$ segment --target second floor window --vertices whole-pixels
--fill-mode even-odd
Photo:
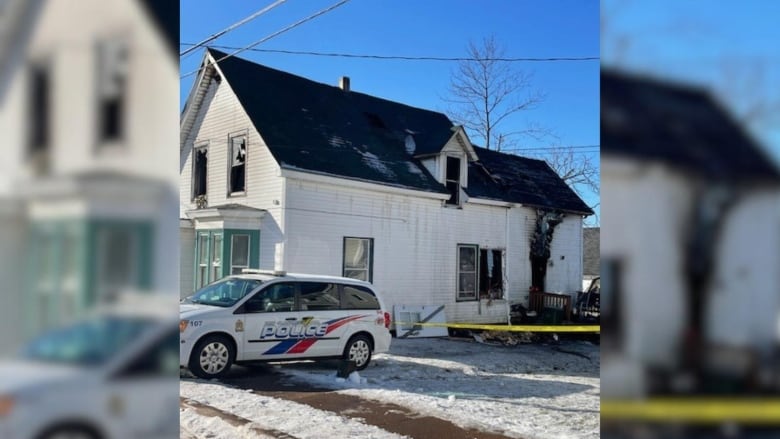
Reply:
[[[50,135],[51,87],[50,70],[47,64],[43,63],[31,65],[30,70],[29,96],[28,103],[29,107],[28,118],[29,127],[28,138],[29,151],[31,155],[35,155],[46,152],[49,147]]]
[[[372,271],[373,263],[373,238],[362,238],[344,237],[343,266],[343,276],[370,282],[373,281]]]
[[[101,40],[97,46],[97,101],[98,123],[98,143],[121,141],[125,135],[127,90],[127,82],[129,70],[129,48],[126,40],[121,38]]]
[[[230,138],[230,142],[231,163],[229,180],[230,192],[231,194],[244,192],[246,184],[246,162],[247,154],[246,139],[245,135],[240,137],[234,137]]]
[[[456,157],[451,157],[446,157],[445,182],[446,187],[451,196],[446,202],[446,204],[458,206],[460,204],[461,160]]]
[[[207,192],[207,177],[208,147],[204,146],[194,148],[193,153],[193,200],[201,196],[206,196]]]

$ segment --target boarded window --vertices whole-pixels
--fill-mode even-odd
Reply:
[[[300,284],[300,306],[302,311],[313,310],[340,310],[340,303],[338,285],[326,283],[314,282],[305,282]]]
[[[203,146],[194,149],[193,172],[193,199],[202,196],[206,196],[207,190],[207,173],[208,151],[207,147]]]
[[[97,46],[97,93],[98,129],[99,143],[121,140],[125,134],[125,128],[127,92],[127,82],[129,70],[129,48],[126,39],[116,38],[100,41]]]
[[[246,137],[242,136],[243,137],[233,137],[230,141],[231,160],[230,175],[230,193],[245,192],[246,160],[247,156]]]
[[[372,282],[373,278],[372,274],[373,260],[373,238],[356,238],[344,237],[344,244],[343,276],[364,281]]]
[[[457,301],[473,300],[477,300],[477,267],[478,269],[477,256],[478,246],[474,245],[458,245],[457,276]]]
[[[343,309],[380,309],[380,304],[373,292],[369,289],[361,286],[344,285],[341,303]]]
[[[447,204],[454,205],[460,205],[460,184],[461,180],[460,176],[461,166],[461,159],[454,157],[446,157],[446,187],[451,196],[446,202]]]

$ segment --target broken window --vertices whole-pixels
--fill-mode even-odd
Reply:
[[[451,196],[446,202],[446,204],[453,205],[460,205],[460,182],[461,160],[456,157],[448,157],[446,159],[446,179],[445,184],[447,189]]]
[[[125,131],[127,84],[129,69],[129,48],[126,40],[122,38],[101,40],[97,45],[97,85],[98,139],[99,144],[110,142],[120,141],[124,137]]]
[[[478,246],[474,245],[458,245],[458,255],[457,268],[458,270],[457,301],[477,300],[477,290]]]
[[[354,238],[344,237],[344,245],[343,276],[346,277],[372,282],[373,254],[373,238]]]
[[[480,249],[480,276],[479,280],[480,292],[480,297],[491,299],[503,299],[503,271],[502,267],[503,261],[503,251],[496,249]]]
[[[28,146],[31,156],[36,156],[44,153],[48,150],[50,141],[51,97],[51,85],[50,70],[47,64],[39,63],[31,66],[30,71],[29,96],[28,103],[29,107],[28,118]]]
[[[207,190],[207,173],[208,149],[205,145],[200,147],[196,147],[193,151],[193,199],[202,196],[206,196]]]
[[[231,194],[243,192],[245,191],[245,175],[247,151],[246,146],[246,137],[242,136],[243,137],[234,137],[230,139],[231,163],[229,182]]]

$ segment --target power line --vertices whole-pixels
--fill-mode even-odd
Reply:
[[[556,146],[540,147],[518,148],[508,148],[504,150],[517,151],[522,151],[545,150],[557,150],[580,149],[596,149],[596,150],[600,149],[600,145],[576,145],[572,146]]]
[[[341,0],[341,1],[317,12],[286,27],[242,48],[240,48],[216,61],[218,63],[226,59],[234,56],[244,51],[249,50],[256,46],[296,27],[302,24],[326,13],[341,6],[350,0]],[[184,78],[190,76],[200,71],[202,67],[179,77]]]
[[[600,57],[548,57],[488,58],[448,57],[422,56],[382,55],[359,54],[328,52],[300,51],[276,49],[265,49],[254,48],[250,49],[243,49],[255,52],[317,56],[370,59],[387,60],[430,61],[444,61],[448,62],[457,61],[488,61],[511,62],[567,62],[596,61],[600,60]],[[212,47],[219,49],[230,50],[240,49],[238,47],[213,45]],[[193,43],[181,43],[181,45],[187,46]]]
[[[180,53],[180,58],[190,53],[206,44],[239,27],[242,25],[247,23],[287,1],[288,0],[278,0],[270,5],[231,25],[223,30],[212,35],[200,42],[192,45],[184,51]]]

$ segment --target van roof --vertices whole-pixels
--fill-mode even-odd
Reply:
[[[247,272],[231,276],[236,278],[257,279],[265,281],[276,279],[295,280],[318,281],[323,281],[347,283],[372,287],[372,284],[368,282],[356,279],[337,276],[296,273],[281,273],[275,274],[269,271],[270,272]]]

